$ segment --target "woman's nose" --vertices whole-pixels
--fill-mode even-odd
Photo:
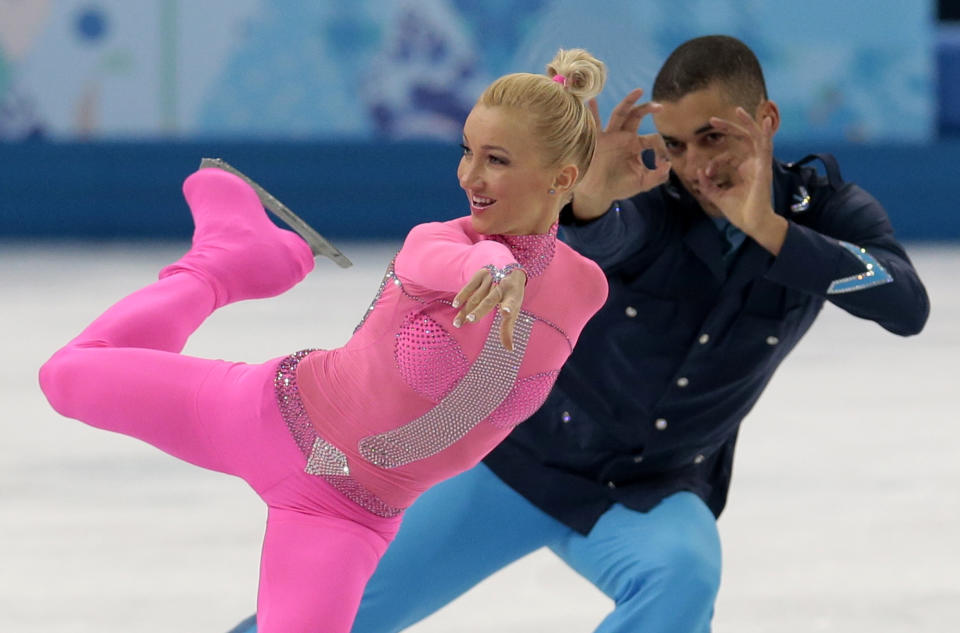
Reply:
[[[472,164],[468,165],[465,165],[461,168],[459,178],[461,187],[465,189],[474,188],[480,183],[481,179],[480,169]]]

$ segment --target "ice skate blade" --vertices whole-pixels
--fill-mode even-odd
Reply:
[[[353,264],[344,254],[276,198],[243,173],[219,158],[202,158],[200,168],[216,168],[238,176],[254,189],[265,208],[284,222],[307,242],[315,256],[322,255],[329,258],[342,268],[349,268]]]

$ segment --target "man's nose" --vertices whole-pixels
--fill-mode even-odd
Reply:
[[[691,181],[696,181],[698,169],[705,169],[709,161],[709,156],[705,153],[694,147],[688,147],[679,166],[681,172],[686,180]],[[675,159],[672,164],[674,169],[679,168]]]

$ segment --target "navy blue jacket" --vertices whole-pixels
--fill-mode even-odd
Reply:
[[[676,180],[616,204],[604,216],[586,223],[576,222],[568,206],[561,215],[564,237],[576,250],[598,262],[607,274],[610,290],[607,303],[586,327],[544,406],[487,456],[485,463],[504,481],[538,507],[582,534],[588,533],[601,514],[615,502],[645,512],[669,495],[682,490],[696,492],[718,516],[726,502],[738,429],[782,360],[805,334],[827,299],[857,317],[872,320],[893,333],[906,336],[921,331],[930,309],[926,292],[879,203],[863,189],[842,181],[832,157],[823,156],[827,177],[808,165],[774,162],[774,210],[790,222],[786,240],[776,258],[748,237],[727,267],[722,258],[725,242],[716,225]]]

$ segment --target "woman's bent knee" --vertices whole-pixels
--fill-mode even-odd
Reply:
[[[52,408],[63,415],[68,415],[65,411],[67,407],[64,387],[63,368],[64,364],[63,350],[56,353],[41,366],[39,372],[39,383],[41,390]]]

